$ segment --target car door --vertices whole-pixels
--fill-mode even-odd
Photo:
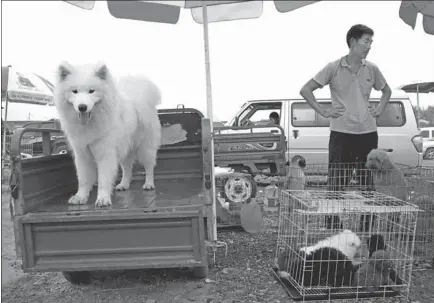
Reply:
[[[324,164],[328,163],[328,155],[329,127],[329,123],[328,119],[324,118],[315,112],[309,104],[303,100],[291,100],[288,109],[288,119],[287,124],[290,128],[284,131],[287,133],[288,145],[288,158],[291,158],[295,155],[302,155],[306,160],[307,164]],[[324,106],[331,106],[331,102],[326,100],[317,100]]]

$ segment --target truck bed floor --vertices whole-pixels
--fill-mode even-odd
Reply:
[[[204,205],[203,184],[201,178],[178,179],[159,179],[155,180],[156,189],[151,191],[146,191],[142,189],[144,182],[143,180],[133,181],[129,189],[125,191],[116,191],[112,197],[112,204],[111,209],[136,209],[166,207],[174,207],[200,205]],[[42,205],[31,212],[57,212],[80,211],[89,211],[97,209],[105,209],[103,208],[96,208],[95,205],[97,191],[95,187],[91,193],[88,203],[83,205],[68,205],[68,199],[72,194],[65,196],[53,203]]]

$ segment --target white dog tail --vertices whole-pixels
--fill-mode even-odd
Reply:
[[[142,75],[130,75],[123,77],[119,78],[118,87],[119,92],[123,94],[125,98],[139,103],[144,103],[154,108],[161,103],[161,92],[158,86],[152,81],[148,78]]]

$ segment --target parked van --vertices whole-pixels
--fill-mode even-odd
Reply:
[[[425,127],[420,129],[420,134],[422,138],[423,142],[423,156],[425,159],[434,160],[434,127]]]
[[[329,120],[316,113],[304,99],[277,99],[273,100],[255,100],[246,102],[237,114],[227,125],[232,126],[264,125],[264,123],[270,123],[269,114],[276,111],[280,117],[279,125],[284,129],[288,146],[286,156],[287,160],[296,155],[302,155],[308,164],[328,164]],[[418,130],[415,116],[410,99],[406,97],[392,97],[389,102],[383,114],[377,118],[377,122],[379,137],[379,148],[387,151],[394,162],[415,167],[422,164],[422,140]],[[331,107],[331,99],[316,99],[324,107]],[[381,98],[371,98],[370,103],[378,105]]]

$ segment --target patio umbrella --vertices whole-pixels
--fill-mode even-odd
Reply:
[[[423,15],[423,27],[425,32],[429,34],[434,35],[434,1],[402,1],[401,6],[399,12],[400,17],[403,21],[414,29],[415,27],[417,17],[419,13]]]
[[[245,19],[251,19],[260,17],[263,9],[263,1],[243,1],[225,0],[217,1],[213,0],[205,1],[139,1],[107,1],[108,9],[111,15],[117,18],[150,22],[176,24],[179,19],[181,9],[190,9],[194,21],[203,25],[206,81],[207,111],[207,116],[210,120],[211,124],[211,133],[213,130],[213,118],[212,95],[210,69],[208,27],[208,23],[215,22]],[[302,7],[320,1],[273,1],[277,10],[282,13],[289,12]],[[216,198],[214,173],[212,170],[212,195],[213,199],[212,208],[211,230],[208,231],[210,240],[216,243],[217,239],[216,216]],[[91,10],[94,6],[95,1],[64,1],[87,10]],[[211,139],[211,153],[214,153],[213,141]],[[212,163],[211,167],[214,167],[214,155],[212,154]]]
[[[430,93],[434,93],[434,82],[432,81],[417,81],[415,82],[399,86],[398,89],[405,91],[407,93],[416,93],[417,101],[417,126],[419,127],[420,104],[419,103],[419,94],[422,93],[426,94]]]
[[[8,107],[9,103],[20,103],[28,106],[29,113],[37,108],[33,105],[39,105],[53,106],[53,110],[47,112],[54,112],[53,93],[54,85],[49,81],[41,76],[31,72],[18,69],[10,65],[8,66],[2,66],[1,83],[1,89],[2,111],[4,110],[4,124],[7,125],[8,117]],[[3,141],[3,146],[5,146],[6,138],[6,132],[4,132]],[[3,157],[5,152],[5,147],[3,150]]]

